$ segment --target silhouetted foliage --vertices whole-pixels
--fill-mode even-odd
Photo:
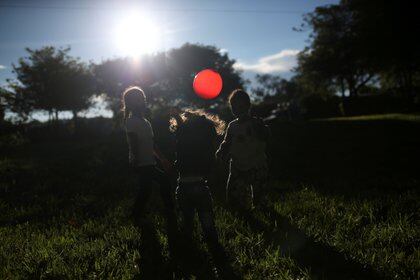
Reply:
[[[159,108],[170,105],[191,106],[195,105],[208,107],[216,103],[221,103],[233,89],[244,86],[245,83],[241,76],[239,71],[233,68],[234,60],[230,59],[226,53],[221,53],[219,49],[213,46],[208,46],[196,44],[185,44],[179,48],[172,49],[165,53],[159,53],[152,55],[144,55],[137,59],[127,58],[122,58],[107,60],[99,64],[93,65],[93,71],[97,81],[97,94],[104,93],[109,104],[109,108],[117,115],[120,109],[120,96],[122,91],[127,87],[134,84],[141,86],[145,91],[150,104]],[[223,78],[223,88],[221,93],[221,97],[212,101],[204,101],[195,95],[192,88],[192,85],[195,74],[206,68],[211,68],[219,72]]]
[[[356,33],[362,45],[359,47],[364,49],[364,55],[369,59],[369,63],[379,70],[378,73],[381,74],[381,84],[383,84],[384,79],[393,84],[392,88],[395,88],[406,96],[414,95],[415,86],[419,84],[415,77],[419,75],[420,65],[419,41],[413,34],[418,33],[419,25],[417,18],[415,2],[392,0],[387,1],[375,0],[370,1],[354,0],[341,1],[341,5],[346,5],[352,13],[353,19],[353,24],[351,32]]]
[[[317,7],[314,12],[306,14],[301,29],[311,29],[308,46],[299,55],[297,72],[310,78],[313,83],[324,82],[334,85],[337,91],[341,91],[343,96],[348,92],[350,96],[356,96],[370,84],[378,84],[378,76],[382,85],[386,85],[390,88],[395,88],[408,95],[413,95],[417,76],[419,72],[419,44],[415,37],[418,27],[414,22],[415,15],[411,11],[415,10],[411,3],[402,3],[396,0],[386,1],[375,0],[371,1],[351,0],[342,0],[339,4]]]
[[[263,107],[271,108],[270,104],[277,103],[277,108],[271,111],[271,118],[275,117],[290,119],[294,119],[300,116],[313,117],[336,116],[339,110],[337,99],[331,86],[318,81],[315,85],[315,80],[311,80],[303,74],[296,75],[289,80],[283,79],[279,76],[268,74],[256,75],[258,86],[252,90],[257,95],[261,101],[259,115],[266,117],[267,112],[263,113]],[[268,106],[263,106],[264,103]]]
[[[217,47],[198,44],[190,44],[188,43],[178,48],[168,51],[168,61],[169,85],[178,97],[183,97],[187,102],[202,106],[208,106],[211,104],[224,102],[232,90],[244,87],[245,83],[241,76],[241,72],[233,67],[235,60],[229,58],[228,53],[221,53]],[[195,75],[200,71],[207,68],[215,69],[223,78],[223,88],[219,98],[209,102],[197,97],[194,93],[192,87],[192,82]]]
[[[11,112],[17,114],[19,121],[25,121],[27,120],[32,109],[33,109],[32,102],[24,97],[21,92],[16,92],[14,93],[1,87],[0,92],[0,111],[2,115],[2,119],[5,117],[7,112]]]
[[[324,7],[317,7],[314,12],[305,15],[303,27],[307,27],[311,28],[310,43],[308,47],[298,55],[299,64],[297,68],[297,72],[306,73],[315,82],[326,82],[335,86],[337,90],[341,91],[343,95],[348,90],[351,96],[357,96],[360,88],[367,83],[371,81],[375,74],[374,69],[369,62],[369,58],[366,56],[363,41],[353,29],[354,20],[352,12],[348,6],[342,3],[337,5],[332,5]]]
[[[5,112],[7,108],[7,104],[8,92],[4,89],[0,87],[0,124],[3,121],[5,116]]]
[[[103,94],[107,103],[109,108],[113,111],[115,117],[118,114],[121,108],[120,104],[121,94],[127,86],[136,85],[141,86],[147,94],[150,93],[151,86],[160,80],[165,72],[164,53],[160,53],[155,55],[144,55],[136,59],[128,58],[122,58],[110,59],[97,64],[92,65],[93,72],[96,79],[96,94]],[[148,95],[149,103],[151,100]]]
[[[47,46],[38,50],[26,49],[30,56],[19,59],[18,65],[13,65],[14,73],[16,73],[16,81],[8,81],[15,94],[12,109],[20,114],[28,114],[32,110],[45,110],[49,112],[50,116],[54,113],[57,120],[59,111],[72,111],[75,118],[78,112],[89,107],[90,104],[89,99],[93,92],[93,79],[88,67],[77,59],[69,55],[70,48],[60,49],[51,46]]]

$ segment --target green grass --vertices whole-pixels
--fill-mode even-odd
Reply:
[[[275,204],[275,209],[281,214],[290,218],[291,222],[301,228],[316,240],[336,248],[340,251],[361,263],[370,265],[383,274],[392,276],[397,279],[418,279],[420,252],[419,244],[420,238],[418,208],[419,210],[418,194],[411,191],[404,192],[398,196],[386,196],[374,199],[355,199],[347,200],[343,197],[322,195],[315,190],[305,188],[301,190],[289,193],[280,201]]]
[[[274,139],[271,148],[271,160],[270,201],[264,208],[246,216],[239,216],[225,209],[221,201],[222,187],[214,188],[216,221],[221,243],[230,257],[233,270],[243,279],[352,279],[351,273],[358,275],[371,275],[365,269],[388,279],[419,279],[420,266],[419,195],[418,191],[419,177],[417,163],[420,153],[419,124],[397,117],[391,122],[385,118],[363,120],[286,123],[278,122],[271,125]],[[155,195],[152,204],[157,205],[157,213],[150,216],[156,228],[155,241],[142,248],[143,233],[130,220],[129,215],[136,191],[136,181],[126,168],[126,152],[125,137],[119,135],[68,140],[32,142],[20,135],[6,137],[0,146],[0,279],[150,279],[145,273],[147,263],[140,261],[148,258],[150,253],[160,253],[161,261],[152,264],[162,277],[170,270],[168,247],[161,206]],[[199,229],[194,234],[198,257],[189,266],[198,279],[210,279],[207,248],[201,241]],[[351,266],[350,272],[340,271]]]
[[[386,120],[392,120],[416,122],[420,122],[420,114],[408,114],[395,113],[391,114],[387,114],[365,115],[360,116],[342,117],[338,117],[325,119],[315,120],[318,121],[365,121]]]
[[[112,140],[74,143],[66,142],[29,144],[25,147],[19,146],[15,153],[9,152],[0,163],[3,171],[12,172],[13,177],[2,177],[2,195],[0,201],[0,279],[33,278],[52,279],[129,279],[142,274],[137,261],[142,257],[141,246],[141,231],[135,227],[129,217],[133,198],[136,193],[135,184],[125,167],[125,153],[120,156],[118,148],[111,151],[105,150],[111,144],[119,146],[124,151],[123,143]],[[279,247],[261,242],[262,236],[250,230],[246,223],[221,207],[216,207],[216,214],[221,242],[231,256],[233,269],[245,279],[297,279],[309,279],[306,271],[298,266],[291,258],[284,256],[279,257]],[[155,265],[162,271],[167,270],[168,250],[166,235],[159,201],[154,197],[154,202],[158,207],[158,215],[149,217],[154,221],[157,230],[158,248],[151,249],[161,250],[164,264]],[[196,241],[202,261],[195,264],[198,271],[208,271],[208,254],[206,248],[199,239],[199,231],[196,231]],[[198,274],[198,279],[202,279],[203,275]]]

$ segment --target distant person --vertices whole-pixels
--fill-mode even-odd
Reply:
[[[123,93],[123,107],[126,131],[129,150],[129,162],[131,167],[138,176],[139,180],[139,191],[134,203],[132,215],[135,221],[139,226],[145,222],[146,208],[155,183],[160,187],[160,194],[163,201],[168,230],[168,237],[171,238],[176,232],[176,221],[174,205],[172,194],[172,189],[169,177],[161,170],[157,166],[157,159],[166,171],[170,172],[172,167],[170,163],[159,151],[154,142],[154,134],[150,123],[145,117],[146,111],[146,97],[143,91],[140,87],[133,86],[126,89]]]
[[[217,158],[230,161],[230,166],[229,175],[226,188],[226,192],[228,204],[234,208],[245,210],[249,210],[262,201],[265,194],[268,174],[268,169],[266,151],[266,147],[270,132],[268,128],[261,119],[250,116],[250,108],[251,104],[249,95],[243,89],[236,89],[230,94],[229,99],[231,110],[236,119],[229,123],[225,134],[224,139],[216,153]]]
[[[217,131],[222,132],[224,123],[215,116],[212,116],[200,110],[188,110],[181,114],[173,112],[174,121],[171,128],[175,131],[176,139],[176,166],[179,172],[178,185],[176,192],[176,197],[182,218],[181,231],[187,244],[192,243],[193,225],[194,217],[197,212],[204,237],[216,267],[219,273],[223,274],[227,273],[226,267],[227,263],[224,251],[219,243],[218,236],[215,225],[212,202],[212,198],[207,180],[210,174],[214,171],[216,143],[218,134]]]

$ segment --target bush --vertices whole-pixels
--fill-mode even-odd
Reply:
[[[374,114],[397,113],[405,113],[418,111],[420,110],[419,105],[416,105],[412,100],[408,98],[404,98],[387,94],[383,94],[379,95],[371,95],[355,97],[350,97],[346,98],[342,101],[342,105],[343,109],[345,115],[350,116],[359,115]]]
[[[335,117],[341,115],[339,107],[340,102],[340,98],[337,96],[326,96],[314,95],[310,95],[303,98],[301,102],[301,107],[303,107],[303,113],[305,118],[320,118]]]

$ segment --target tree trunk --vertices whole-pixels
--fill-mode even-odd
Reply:
[[[77,114],[78,112],[74,110],[72,112],[73,116],[73,120],[72,118],[73,124],[73,129],[74,127],[73,133],[75,134],[77,132],[78,126],[78,118]]]
[[[72,112],[73,116],[73,120],[75,123],[78,117],[77,114],[78,112],[74,110]]]
[[[345,99],[345,89],[344,80],[342,79],[340,79],[340,83],[341,91],[342,99]]]
[[[49,109],[48,112],[48,120],[51,125],[53,121],[53,113],[51,109]]]
[[[413,93],[413,86],[412,75],[413,77],[411,69],[408,69],[407,72],[407,84],[406,86],[407,90],[407,94],[409,98],[412,98],[414,94]]]

